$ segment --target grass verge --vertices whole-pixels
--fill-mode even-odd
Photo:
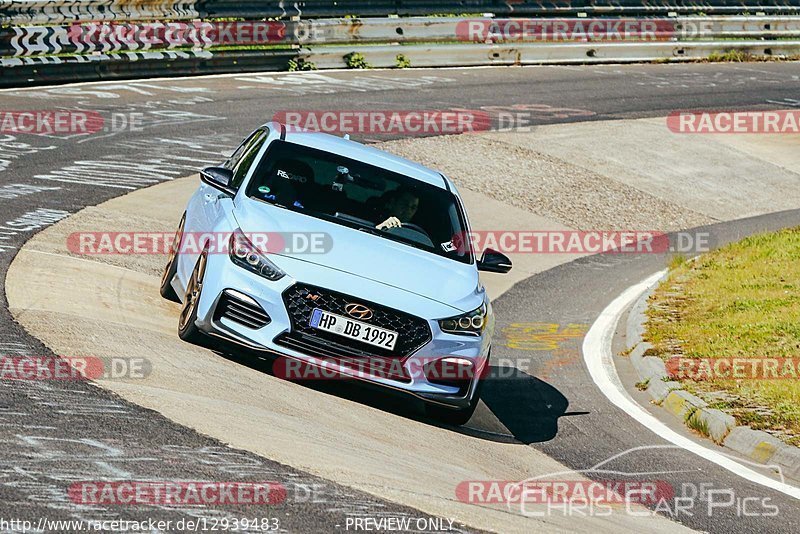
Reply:
[[[651,299],[645,338],[655,346],[654,354],[666,359],[672,357],[707,359],[726,358],[765,358],[800,359],[800,227],[778,232],[753,236],[705,255],[692,262],[677,260],[670,267],[670,274]],[[771,432],[788,443],[800,446],[800,377],[782,373],[780,379],[726,379],[699,377],[680,379],[685,388],[705,399],[713,407],[735,415],[738,423]]]

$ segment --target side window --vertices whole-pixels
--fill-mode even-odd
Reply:
[[[249,143],[241,158],[236,165],[232,168],[234,174],[231,184],[233,188],[238,190],[247,175],[257,156],[268,136],[267,131],[260,131]]]
[[[233,170],[234,169],[253,142],[263,134],[263,130],[259,129],[248,136],[239,146],[234,152],[222,165],[222,167]]]

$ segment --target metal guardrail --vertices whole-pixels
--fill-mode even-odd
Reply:
[[[313,18],[353,16],[367,17],[396,15],[401,16],[424,16],[434,14],[470,14],[491,13],[497,16],[574,16],[584,13],[590,16],[665,16],[671,13],[721,15],[766,13],[771,14],[793,14],[800,8],[800,0],[536,0],[304,0],[300,1],[272,0],[0,0],[0,25],[55,24],[68,22],[103,21],[185,20],[239,17],[247,19],[279,18],[288,19],[292,17]]]
[[[354,50],[354,46],[333,46],[327,47],[272,51],[206,51],[130,52],[67,57],[55,62],[50,58],[11,58],[0,71],[0,87],[17,87],[57,83],[171,76],[185,76],[237,72],[256,72],[283,71],[290,60],[313,63],[320,69],[346,67],[344,56]],[[364,46],[357,49],[374,68],[390,68],[396,66],[399,52],[416,67],[555,64],[606,63],[636,62],[660,60],[685,61],[705,59],[712,54],[721,54],[731,49],[731,42],[721,41],[707,42],[699,41],[686,43],[668,42],[613,43],[568,43],[496,45],[446,45]],[[800,49],[800,40],[768,42],[758,40],[739,42],[735,49],[756,56],[774,56],[796,54]]]
[[[172,76],[187,76],[228,73],[234,71],[259,72],[271,72],[285,70],[287,63],[297,56],[297,51],[280,51],[160,52],[142,53],[104,54],[89,56],[75,56],[64,58],[57,62],[50,61],[46,58],[14,58],[9,62],[16,62],[13,68],[0,68],[0,87],[20,87],[82,81],[93,81]]]
[[[287,70],[289,63],[310,68],[346,68],[345,55],[358,51],[375,67],[489,65],[702,59],[708,55],[734,49],[761,56],[783,56],[800,54],[800,9],[796,15],[727,16],[503,18],[481,17],[404,17],[279,20],[197,20],[211,6],[238,6],[245,15],[254,3],[219,0],[200,0],[175,3],[165,0],[0,0],[0,8],[16,7],[0,12],[4,16],[29,14],[32,21],[40,21],[42,12],[49,25],[22,24],[0,28],[0,86],[143,76],[177,75],[254,70]],[[258,2],[260,16],[275,8],[283,18],[293,9],[316,13],[348,9],[352,1],[307,0],[303,2]],[[658,10],[679,0],[593,2],[570,0],[559,3],[559,10],[592,4],[593,14],[606,7],[614,12],[629,7]],[[374,8],[383,10],[426,9],[455,4],[436,0],[359,1],[360,12]],[[557,4],[552,2],[520,0],[513,3],[465,0],[457,3],[463,9],[501,5],[519,11]],[[706,0],[716,8],[744,5],[732,0]],[[97,21],[83,23],[81,17],[90,12]],[[144,22],[139,19],[157,15],[157,22]]]
[[[739,39],[788,39],[800,37],[800,16],[773,16],[753,17],[738,16],[734,17],[686,17],[643,19],[506,19],[444,18],[322,19],[303,21],[274,22],[254,21],[249,22],[124,24],[116,23],[46,26],[17,26],[0,29],[0,57],[31,57],[64,54],[105,54],[121,52],[147,52],[180,49],[205,50],[227,45],[295,45],[308,46],[342,44],[439,42],[444,43],[465,43],[597,41],[673,41]]]
[[[435,14],[474,14],[489,13],[500,16],[575,16],[582,13],[592,16],[649,16],[675,14],[740,14],[760,12],[789,14],[800,8],[800,1],[796,0],[571,0],[310,0],[294,2],[218,0],[198,0],[196,4],[203,17],[235,17],[252,18],[257,16],[318,18],[347,16],[352,15],[364,17],[396,15],[401,16],[425,16]]]
[[[0,0],[0,24],[5,25],[18,24],[57,24],[71,22],[96,21],[173,20],[188,20],[201,17],[201,13],[194,7],[198,0]]]
[[[637,38],[644,40],[710,39],[731,38],[783,38],[800,37],[800,16],[732,16],[728,17],[688,17],[633,19],[582,19],[578,18],[544,19],[484,19],[465,17],[441,18],[333,19],[315,20],[289,23],[286,32],[292,42],[299,44],[364,42],[379,43],[404,42],[476,42],[470,31],[470,24],[476,24],[485,35],[487,41],[549,41],[570,40],[570,36],[579,35],[582,31],[575,26],[580,25],[587,40],[614,40],[613,35],[601,27],[599,35],[591,36],[598,30],[591,25],[596,21],[602,21],[601,25],[611,25],[614,21],[639,25],[638,35],[628,35],[626,39]],[[647,22],[652,29],[642,28],[640,22]],[[556,22],[561,24],[561,29],[555,26]]]
[[[732,49],[730,41],[698,41],[694,42],[652,42],[554,43],[542,44],[528,43],[466,46],[460,45],[413,45],[401,47],[379,46],[360,47],[358,51],[371,66],[378,68],[391,68],[397,65],[397,54],[401,53],[412,65],[417,67],[462,66],[557,64],[614,63],[667,60],[676,61],[690,61],[706,59],[713,54],[723,54]],[[751,55],[764,57],[793,55],[800,52],[800,40],[767,42],[759,40],[737,42],[735,49]],[[354,48],[337,46],[301,50],[299,58],[322,69],[345,68],[347,64],[342,57]]]

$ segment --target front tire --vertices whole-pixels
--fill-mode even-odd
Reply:
[[[432,403],[426,405],[426,414],[431,418],[452,426],[461,426],[467,423],[471,418],[479,404],[483,380],[479,380],[474,392],[466,408],[455,409]]]
[[[189,279],[184,300],[182,309],[179,317],[178,332],[180,339],[186,342],[202,346],[206,344],[206,337],[196,325],[199,302],[202,290],[203,279],[207,262],[207,251],[203,251]]]
[[[178,303],[180,303],[180,299],[171,284],[177,272],[178,262],[178,255],[186,218],[185,212],[182,217],[175,235],[167,263],[163,271],[160,288],[160,295],[167,300]]]
[[[475,379],[478,380],[471,398],[469,399],[467,407],[454,409],[442,405],[430,403],[425,406],[426,415],[443,423],[454,426],[461,426],[467,423],[473,415],[480,401],[481,393],[485,379],[482,372],[477,372]],[[483,370],[489,370],[489,360],[491,356],[491,350],[481,368]]]
[[[461,426],[467,423],[471,418],[477,406],[479,398],[475,397],[470,403],[469,408],[453,409],[438,405],[430,404],[426,405],[426,414],[431,418],[446,424],[454,426]]]

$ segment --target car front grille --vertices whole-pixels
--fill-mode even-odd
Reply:
[[[431,331],[427,321],[421,318],[377,304],[330,290],[303,284],[296,284],[283,292],[283,300],[292,323],[292,331],[285,336],[297,341],[302,341],[308,348],[319,352],[332,350],[338,353],[337,358],[378,356],[386,358],[402,359],[410,355],[431,340]],[[356,320],[397,332],[398,338],[394,349],[390,350],[374,346],[313,328],[309,324],[313,311],[319,309],[344,316],[348,316],[345,306],[356,303],[366,306],[372,310],[373,316],[368,320]]]
[[[214,316],[215,320],[222,318],[228,319],[251,329],[258,329],[262,328],[270,323],[271,319],[261,306],[249,297],[233,290],[225,290],[220,298],[216,308]]]

